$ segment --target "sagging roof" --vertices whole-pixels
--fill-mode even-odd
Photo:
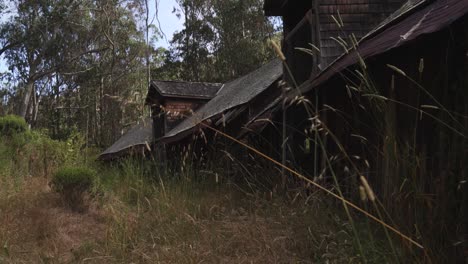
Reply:
[[[414,0],[407,3],[390,18],[373,30],[360,40],[356,50],[351,50],[347,53],[343,54],[300,90],[303,92],[307,92],[313,88],[325,82],[336,74],[357,63],[360,57],[364,59],[381,54],[390,50],[406,44],[422,35],[436,32],[445,28],[464,16],[468,14],[468,0],[424,0],[414,1]]]
[[[199,99],[203,99],[208,100],[213,98],[217,93],[222,86],[222,84],[218,83],[189,82],[179,81],[165,81],[155,80],[151,82],[146,101],[148,103],[159,95],[161,97],[173,97],[180,98]]]
[[[134,126],[125,134],[111,146],[102,153],[99,157],[99,159],[104,160],[112,159],[119,156],[129,150],[136,147],[141,147],[145,149],[151,145],[153,138],[153,122],[151,118],[146,118]]]
[[[165,142],[170,142],[174,141],[188,133],[201,122],[233,108],[247,103],[269,87],[282,76],[282,63],[279,59],[275,59],[262,67],[244,76],[225,84],[214,98],[199,109],[190,117],[186,119],[169,132],[161,139]]]

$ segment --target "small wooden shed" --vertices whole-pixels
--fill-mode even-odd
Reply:
[[[185,82],[180,81],[152,81],[149,88],[146,100],[146,104],[150,106],[153,122],[154,134],[154,138],[157,139],[162,137],[171,130],[178,125],[181,121],[190,116],[198,109],[210,100],[215,97],[218,92],[221,88],[223,84],[217,83]]]
[[[102,160],[110,160],[130,154],[136,154],[140,155],[151,151],[154,146],[155,140],[163,136],[185,119],[191,116],[193,112],[205,104],[216,95],[222,84],[214,83],[203,83],[176,81],[152,81],[148,89],[148,94],[145,103],[151,107],[151,117],[137,122],[133,127],[118,140],[101,154],[99,158]]]
[[[282,62],[278,59],[274,59],[256,70],[246,75],[224,84],[215,97],[193,113],[193,115],[176,126],[162,137],[160,141],[164,143],[171,143],[176,142],[190,135],[199,129],[202,122],[207,122],[216,127],[223,129],[228,129],[234,135],[240,135],[247,126],[262,116],[278,103],[278,99],[281,94],[278,83],[282,76]]]

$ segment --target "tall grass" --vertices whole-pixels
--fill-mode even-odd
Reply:
[[[313,155],[314,163],[318,164],[319,157],[327,162],[319,170],[331,175],[335,182],[335,188],[346,188],[348,198],[358,197],[359,189],[359,181],[344,181],[348,174],[357,179],[364,174],[373,187],[376,196],[367,210],[377,215],[382,221],[390,223],[404,233],[409,234],[424,245],[424,251],[418,251],[399,241],[385,230],[385,236],[395,262],[400,259],[412,257],[415,262],[439,262],[445,259],[460,261],[466,253],[466,241],[462,238],[466,232],[463,218],[466,214],[466,190],[463,186],[466,181],[466,170],[462,164],[467,164],[466,139],[468,135],[468,112],[461,102],[468,97],[466,93],[467,79],[458,73],[466,72],[466,61],[462,65],[455,55],[447,53],[445,58],[452,63],[438,69],[436,75],[428,77],[440,65],[430,65],[422,59],[411,72],[416,73],[414,77],[395,66],[371,64],[359,57],[358,44],[353,36],[344,36],[353,42],[344,46],[353,47],[346,52],[356,52],[359,59],[358,66],[344,71],[343,76],[342,89],[334,89],[333,97],[348,97],[349,102],[329,99],[319,106],[310,103],[323,92],[316,91],[305,96],[297,93],[292,103],[302,104],[307,111],[311,124],[306,130],[318,133],[321,137],[315,137],[314,143],[331,154],[325,155]],[[391,83],[382,82],[382,71],[393,71]],[[415,89],[416,99],[405,97],[403,89]],[[361,145],[358,149],[351,142],[353,137],[361,139]],[[405,122],[406,115],[414,116],[415,120],[411,123]],[[304,50],[309,54],[320,56],[316,50]],[[330,112],[335,119],[328,117],[322,112]],[[338,130],[335,122],[342,119],[340,126]],[[334,174],[344,167],[345,173]],[[425,73],[425,68],[433,69],[431,73]],[[432,81],[443,84],[443,87],[433,84]],[[409,96],[414,93],[405,93]],[[324,138],[328,138],[328,144]]]
[[[353,248],[352,241],[351,226],[343,220],[341,212],[335,209],[335,204],[323,201],[318,193],[314,192],[305,193],[301,190],[291,193],[291,199],[274,193],[251,192],[253,186],[240,179],[245,175],[217,176],[212,170],[188,174],[182,164],[179,170],[157,171],[147,168],[157,165],[149,161],[145,162],[134,160],[126,162],[113,170],[105,170],[109,174],[103,175],[107,182],[102,182],[103,189],[107,187],[105,209],[113,217],[107,231],[105,251],[119,261],[164,262],[255,262],[324,262],[328,261],[339,263],[344,261],[359,262],[360,258]],[[384,247],[373,245],[374,252],[368,254],[373,261],[384,260],[388,256]],[[366,240],[364,247],[371,248]],[[246,177],[254,177],[254,171],[250,171],[251,175]],[[208,166],[214,168],[216,163]],[[186,154],[182,154],[181,162]]]
[[[346,222],[334,203],[321,200],[319,193],[300,190],[290,190],[287,196],[280,195],[266,185],[261,185],[261,179],[265,173],[253,157],[249,166],[237,152],[224,153],[225,161],[202,158],[190,147],[173,158],[173,164],[164,166],[151,159],[137,158],[125,160],[111,165],[86,163],[97,171],[98,178],[89,210],[85,212],[74,212],[61,204],[61,197],[49,189],[50,174],[45,174],[41,158],[33,165],[38,174],[29,175],[28,163],[13,163],[9,154],[0,156],[2,167],[2,189],[0,193],[0,240],[2,247],[0,261],[8,263],[27,262],[46,262],[136,263],[236,262],[273,262],[324,263],[359,262],[360,258],[352,246],[351,226]],[[47,151],[49,164],[85,164],[74,154],[66,155],[70,149],[80,150],[79,146],[69,147],[63,155],[57,155],[67,146],[67,142],[54,142]],[[370,245],[365,241],[363,247],[374,249],[369,260],[382,261],[388,258],[385,247]],[[30,142],[21,145],[21,150],[33,154],[45,150],[41,144]],[[0,153],[14,151],[10,142],[2,142]],[[243,161],[228,173],[224,167],[226,163],[233,164],[235,160]],[[16,166],[23,166],[27,168],[19,170]]]
[[[309,139],[309,163],[314,164],[313,172],[292,166],[297,142],[288,140],[289,161],[281,164],[252,146],[210,126],[205,127],[218,137],[204,136],[203,151],[196,140],[184,146],[167,146],[172,160],[163,163],[151,157],[136,157],[110,164],[97,164],[82,154],[83,139],[77,134],[65,142],[54,141],[36,132],[11,140],[0,140],[0,242],[3,247],[0,262],[26,262],[39,259],[45,262],[146,263],[227,262],[276,263],[280,262],[317,263],[376,263],[437,262],[450,257],[453,248],[463,247],[466,229],[463,225],[467,210],[465,182],[467,112],[461,105],[450,106],[451,95],[434,95],[402,70],[393,65],[394,79],[398,76],[414,84],[419,91],[417,105],[411,105],[392,92],[398,88],[396,82],[381,84],[374,79],[372,66],[361,59],[359,66],[342,87],[342,92],[358,110],[347,105],[322,103],[321,91],[307,96],[298,94],[290,103],[289,111],[295,111],[299,106],[307,115],[303,127],[295,127],[302,137]],[[78,214],[60,207],[60,197],[47,189],[50,176],[59,166],[84,164],[98,171],[90,212]],[[429,149],[421,143],[421,116],[430,118],[434,124],[434,134],[428,137],[438,145]],[[400,133],[398,115],[401,108],[409,109],[419,125]],[[331,116],[339,114],[347,119],[345,132],[338,132]],[[284,168],[292,179],[284,192],[282,188],[279,168]],[[360,139],[360,152],[350,146],[350,139]],[[465,99],[467,91],[456,88],[456,92]],[[353,122],[361,115],[365,117],[361,123]],[[419,80],[425,70],[419,65]],[[466,79],[456,87],[467,87]],[[423,251],[415,246],[423,243]],[[356,128],[356,123],[367,129]],[[431,102],[423,105],[424,98]]]

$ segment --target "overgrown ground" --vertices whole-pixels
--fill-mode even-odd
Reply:
[[[27,132],[27,136],[2,137],[0,148],[0,263],[332,263],[393,262],[388,245],[369,229],[365,221],[356,223],[363,238],[361,242],[366,255],[363,259],[357,249],[351,226],[345,219],[342,209],[321,193],[299,190],[280,195],[271,192],[255,191],[229,180],[206,172],[204,177],[161,172],[150,162],[135,161],[109,166],[96,164],[92,155],[79,147],[82,143],[78,135],[65,142],[57,142],[35,132]],[[86,165],[99,171],[96,185],[86,199],[90,209],[81,213],[72,211],[50,185],[51,177],[58,167],[72,164]]]

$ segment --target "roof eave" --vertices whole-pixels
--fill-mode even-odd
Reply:
[[[265,15],[268,16],[282,16],[284,7],[287,5],[288,1],[289,0],[265,0],[264,7]]]

